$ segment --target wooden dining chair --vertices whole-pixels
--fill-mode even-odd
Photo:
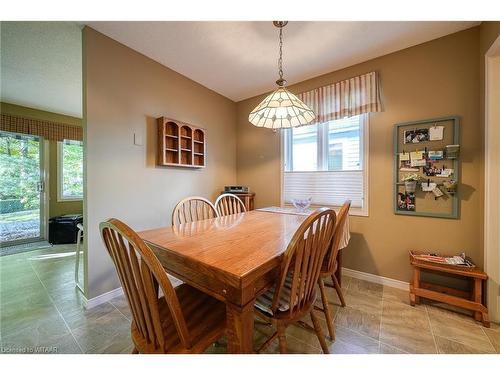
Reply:
[[[225,304],[183,283],[174,289],[164,269],[153,252],[132,229],[117,219],[110,219],[100,224],[102,238],[115,266],[132,313],[131,334],[134,347],[133,353],[200,353],[225,334],[226,325],[225,310]],[[159,287],[163,293],[163,297],[159,297]]]
[[[233,194],[227,193],[222,194],[216,199],[215,206],[219,216],[225,216],[239,213],[246,212],[246,209],[244,204],[239,197]]]
[[[341,302],[342,307],[346,306],[345,300],[338,279],[337,281],[336,272],[338,265],[337,258],[338,260],[339,247],[343,234],[345,223],[347,219],[351,203],[351,201],[347,199],[344,203],[338,213],[332,241],[328,251],[323,261],[318,281],[321,297],[323,307],[322,311],[324,312],[330,337],[333,340],[335,340],[335,332],[333,320],[333,315],[330,308],[326,294],[325,287],[324,278],[331,278],[334,287]]]
[[[203,220],[217,217],[219,216],[215,207],[212,202],[205,198],[196,196],[195,196],[182,199],[175,207],[172,214],[172,225],[176,226],[182,224],[190,222]]]
[[[257,298],[255,305],[257,315],[276,326],[277,331],[262,345],[258,352],[263,351],[277,336],[279,340],[280,353],[287,353],[285,330],[288,325],[298,321],[309,314],[313,323],[316,334],[324,353],[329,353],[323,332],[313,307],[316,299],[316,288],[322,263],[332,239],[336,218],[336,213],[332,209],[322,208],[312,213],[301,225],[296,231],[285,252],[282,259],[278,281],[276,285]]]

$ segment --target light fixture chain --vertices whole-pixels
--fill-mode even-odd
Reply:
[[[282,56],[282,48],[283,44],[282,33],[282,27],[280,27],[279,30],[279,57],[278,61],[279,77],[281,81],[283,78]]]

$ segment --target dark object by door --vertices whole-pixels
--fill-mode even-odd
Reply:
[[[49,242],[52,244],[71,244],[77,242],[77,233],[78,231],[77,224],[83,223],[83,215],[65,215],[61,216],[54,217],[49,220]]]

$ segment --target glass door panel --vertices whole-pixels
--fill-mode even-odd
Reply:
[[[42,139],[34,136],[4,132],[0,132],[0,241],[2,246],[39,240],[44,237],[43,224],[43,196]]]

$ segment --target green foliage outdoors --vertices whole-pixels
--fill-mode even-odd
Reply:
[[[6,199],[4,200],[0,200],[0,214],[10,213],[19,211],[23,210],[24,206],[20,200],[21,199]]]
[[[63,163],[64,167],[63,180],[63,191],[64,197],[83,197],[83,148],[80,142],[73,142],[63,144]]]
[[[40,180],[39,159],[39,144],[38,140],[26,137],[17,137],[4,133],[0,133],[0,200],[19,200],[22,206],[21,209],[36,209],[39,205],[39,195],[37,187]]]
[[[40,181],[39,158],[39,141],[34,138],[13,135],[1,132],[0,138],[0,213],[5,213],[39,208],[39,198],[38,185]],[[63,197],[81,197],[83,193],[83,148],[80,142],[64,143],[63,150],[64,169],[63,178]]]

